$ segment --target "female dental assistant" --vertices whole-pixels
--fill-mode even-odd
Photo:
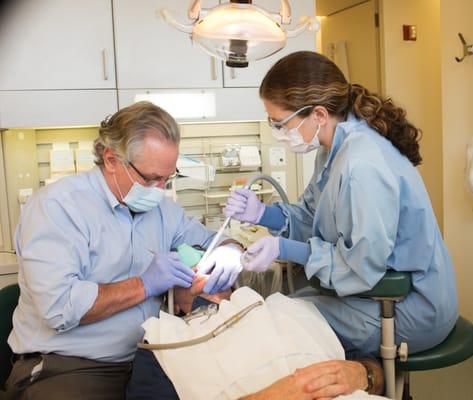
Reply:
[[[407,341],[411,352],[421,351],[440,343],[452,329],[457,318],[457,298],[454,274],[450,258],[442,238],[423,182],[415,167],[421,163],[418,143],[420,131],[406,119],[406,113],[389,99],[383,99],[359,85],[348,83],[337,66],[324,56],[313,52],[297,52],[284,57],[271,68],[263,80],[260,90],[274,137],[296,153],[305,153],[319,148],[311,181],[296,204],[263,205],[250,190],[238,189],[228,199],[226,215],[240,220],[268,227],[273,235],[259,240],[248,249],[255,257],[244,265],[247,270],[263,271],[276,259],[288,260],[304,265],[307,278],[318,277],[324,287],[335,289],[341,297],[337,298],[317,295],[314,289],[307,288],[299,295],[312,300],[338,334],[362,351],[377,353],[380,342],[380,307],[374,300],[344,297],[371,289],[383,276],[387,269],[412,272],[413,289],[404,300],[396,304],[396,341]]]

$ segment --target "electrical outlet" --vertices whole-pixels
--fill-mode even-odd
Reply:
[[[271,176],[279,183],[285,192],[287,192],[286,183],[286,172],[284,171],[273,171],[272,173],[271,171]]]

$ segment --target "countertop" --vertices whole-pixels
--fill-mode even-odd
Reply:
[[[2,275],[18,273],[18,266],[17,259],[15,254],[5,253],[0,253],[0,275]]]

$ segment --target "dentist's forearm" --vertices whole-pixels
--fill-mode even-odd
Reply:
[[[98,295],[93,305],[81,319],[80,324],[87,324],[99,321],[109,317],[121,311],[129,308],[144,301],[145,299],[145,292],[142,280],[138,277],[134,277],[123,281],[106,284],[99,284]]]

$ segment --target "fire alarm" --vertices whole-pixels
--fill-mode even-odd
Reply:
[[[416,25],[403,25],[403,40],[408,41],[416,41],[417,37],[417,32]]]

